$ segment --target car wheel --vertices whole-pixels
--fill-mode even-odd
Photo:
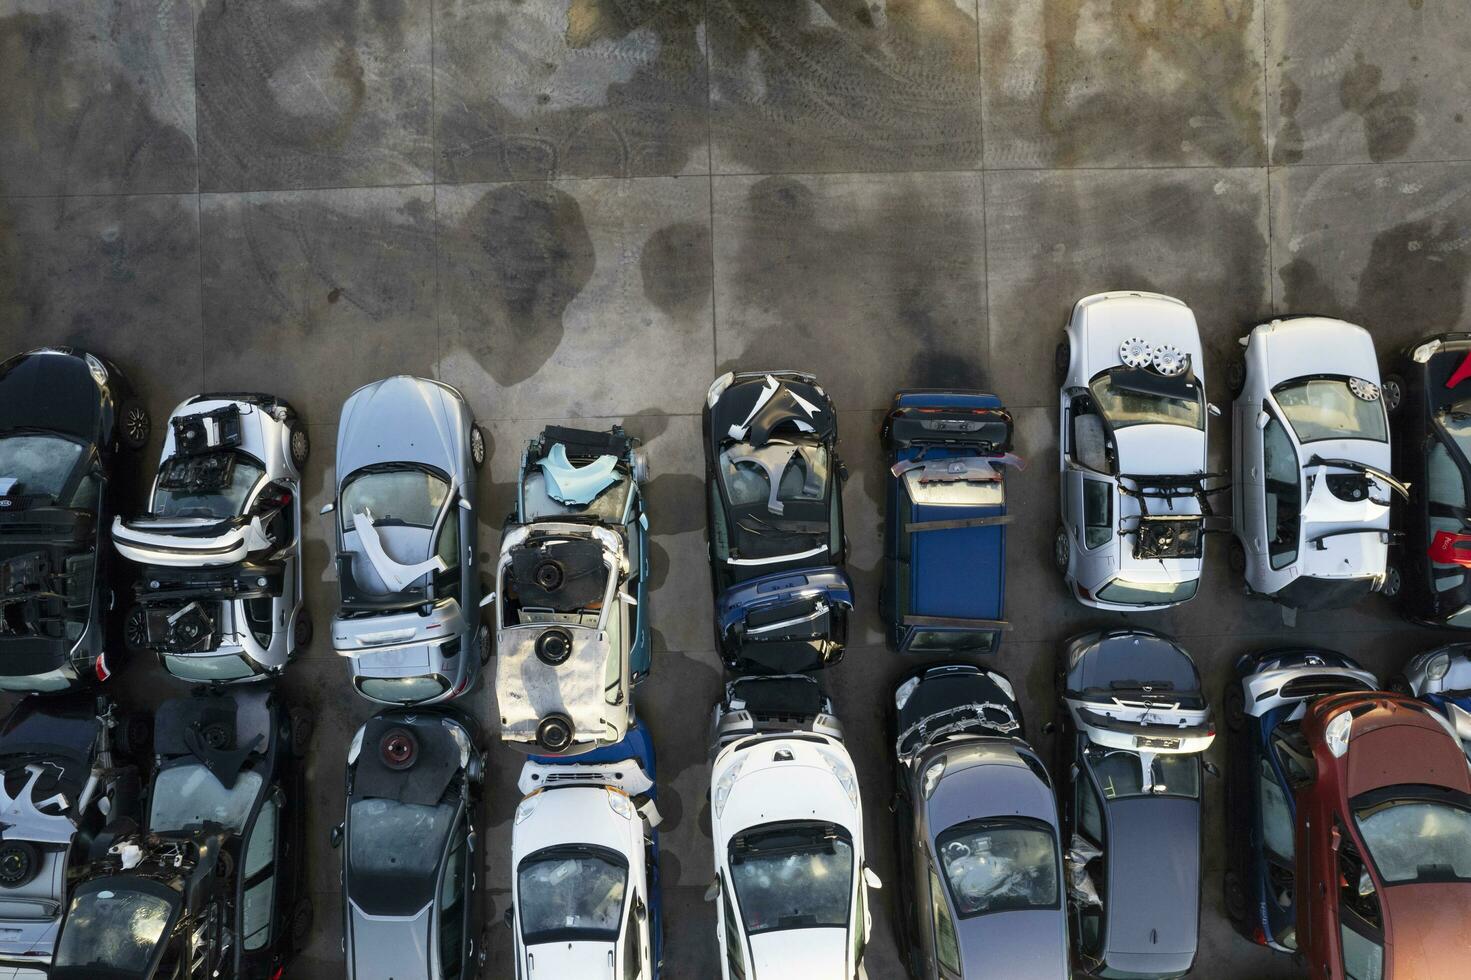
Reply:
[[[122,403],[119,416],[119,434],[122,444],[127,448],[134,451],[141,450],[147,443],[151,430],[151,421],[148,411],[140,400],[130,397]]]
[[[478,636],[478,641],[480,649],[480,663],[482,667],[488,664],[492,650],[492,646],[490,632],[487,627],[481,626]]]
[[[1235,356],[1227,365],[1226,378],[1228,390],[1233,400],[1241,396],[1246,382],[1246,370],[1244,359]]]
[[[290,925],[292,946],[297,953],[304,950],[309,942],[314,920],[314,908],[310,899],[303,897],[297,901],[292,911]]]
[[[310,439],[308,429],[297,420],[293,420],[288,423],[288,445],[291,462],[298,472],[302,471],[309,457],[310,451]]]
[[[314,626],[309,610],[303,605],[296,615],[293,630],[294,650],[299,650],[308,647],[313,637]]]
[[[1414,697],[1412,689],[1403,675],[1398,675],[1391,679],[1388,685],[1388,690],[1393,693],[1408,697]]]
[[[147,651],[147,613],[145,607],[141,605],[134,605],[129,611],[124,622],[123,636],[126,649],[131,653],[142,653]]]
[[[1381,389],[1381,395],[1384,401],[1386,412],[1392,415],[1398,411],[1403,397],[1404,384],[1401,378],[1395,374],[1391,374],[1382,378]]]
[[[483,433],[478,424],[472,423],[470,434],[470,451],[473,464],[478,468],[484,464],[486,457],[486,446]]]
[[[40,855],[35,845],[27,841],[19,840],[11,840],[0,843],[0,886],[13,889],[21,887],[35,879],[41,869]]]
[[[299,758],[305,757],[314,729],[314,720],[312,715],[304,709],[293,710],[290,716],[291,731],[290,736],[293,754]]]
[[[1225,722],[1230,731],[1241,731],[1245,724],[1246,715],[1245,708],[1245,696],[1240,680],[1233,680],[1225,692],[1224,705]]]
[[[1053,558],[1057,569],[1064,574],[1068,572],[1070,561],[1070,541],[1066,529],[1062,527],[1058,527],[1055,534]]]
[[[1234,871],[1228,871],[1224,875],[1223,885],[1225,910],[1228,917],[1234,924],[1244,922],[1247,914],[1247,899],[1239,875]]]
[[[115,727],[112,736],[113,747],[118,754],[140,761],[151,754],[152,742],[152,719],[147,713],[130,713],[122,716]]]
[[[1065,336],[1055,347],[1054,370],[1056,383],[1060,385],[1065,381],[1070,366],[1071,352],[1069,339]]]
[[[1239,539],[1232,537],[1228,551],[1228,563],[1233,575],[1245,575],[1247,561],[1244,547]]]
[[[1400,593],[1402,588],[1402,575],[1397,565],[1391,562],[1387,565],[1384,580],[1380,590],[1385,597],[1392,599],[1396,598]]]

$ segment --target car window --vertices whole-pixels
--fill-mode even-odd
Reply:
[[[446,515],[442,525],[436,546],[436,554],[449,568],[452,573],[457,570],[459,563],[459,521],[458,508],[452,508],[451,512]]]
[[[1345,980],[1383,980],[1383,948],[1379,943],[1361,934],[1344,922],[1341,926],[1342,957]]]
[[[1089,780],[1081,772],[1074,783],[1077,800],[1079,828],[1094,844],[1102,844],[1104,840],[1104,828],[1100,802]]]
[[[203,518],[222,520],[236,516],[243,512],[251,491],[265,475],[264,467],[244,453],[230,452],[204,458],[211,459],[224,458],[229,469],[229,481],[217,489],[201,489],[191,488],[171,489],[157,488],[154,493],[151,510],[155,516],[175,518]],[[196,465],[200,457],[173,457],[163,465],[176,470],[185,470]]]
[[[359,471],[348,478],[341,491],[342,506],[341,510],[342,530],[346,532],[352,529],[354,514],[366,511],[371,513],[376,523],[398,524],[431,529],[449,490],[447,481],[425,469],[406,465],[389,469]]]
[[[1335,820],[1340,834],[1340,845],[1338,853],[1338,876],[1340,911],[1341,916],[1353,915],[1370,927],[1377,929],[1382,927],[1377,891],[1367,868],[1351,838],[1342,824]]]
[[[517,892],[523,941],[528,945],[554,941],[593,941],[610,943],[618,937],[621,925],[628,869],[623,858],[613,851],[580,848],[555,848],[537,852],[523,860],[517,871]]]
[[[1086,758],[1105,797],[1110,800],[1145,795],[1163,795],[1195,798],[1199,796],[1200,766],[1198,757],[1192,753],[1159,753],[1149,757],[1151,789],[1144,789],[1144,755],[1128,750],[1102,750],[1092,749]]]
[[[852,842],[821,823],[760,828],[739,833],[731,842],[730,876],[748,936],[787,929],[819,927],[847,928],[849,917],[854,867]]]
[[[215,775],[202,764],[191,763],[171,767],[158,773],[153,782],[148,828],[153,833],[176,832],[192,826],[201,826],[207,821],[216,823],[235,833],[241,832],[263,782],[261,776],[251,769],[239,774],[233,787],[227,790]]]
[[[1115,578],[1098,591],[1097,598],[1106,602],[1131,605],[1158,605],[1185,601],[1193,598],[1198,589],[1200,579],[1196,578],[1177,582],[1138,582]]]
[[[642,961],[638,925],[636,916],[629,914],[623,938],[624,947],[623,952],[623,980],[641,980]]]
[[[92,472],[85,475],[79,482],[68,504],[71,509],[96,513],[100,499],[101,477],[97,472]]]
[[[93,885],[77,893],[72,899],[55,953],[54,966],[72,976],[91,975],[79,972],[82,967],[109,976],[142,976],[163,939],[175,908],[168,899],[148,891]]]
[[[1129,386],[1128,372],[1120,373],[1109,371],[1094,378],[1090,385],[1094,398],[1111,425],[1116,429],[1141,424],[1168,424],[1204,429],[1204,404],[1199,385],[1180,386],[1179,394],[1168,394],[1162,391],[1144,391]]]
[[[740,926],[736,919],[734,902],[728,888],[722,880],[721,886],[723,921],[728,972],[732,980],[742,980],[745,976],[744,939]]]
[[[1266,519],[1265,528],[1268,538],[1269,560],[1272,568],[1281,569],[1297,560],[1301,504],[1300,471],[1296,449],[1282,423],[1274,418],[1270,418],[1263,432]]]
[[[275,884],[274,859],[279,819],[279,808],[276,800],[269,796],[263,803],[245,851],[243,879],[245,883],[241,914],[242,947],[248,951],[264,948],[270,940]]]
[[[1285,862],[1292,863],[1294,855],[1294,827],[1289,803],[1268,760],[1262,757],[1259,771],[1263,841],[1267,850]]]
[[[1320,378],[1302,378],[1287,382],[1273,389],[1274,398],[1301,441],[1305,443],[1329,439],[1363,439],[1384,442],[1388,439],[1387,414],[1376,388],[1363,382],[1351,386],[1349,379],[1324,377]],[[1372,401],[1354,394],[1354,388],[1373,393]]]
[[[57,498],[65,488],[70,476],[85,448],[81,443],[51,435],[41,434],[20,434],[0,438],[0,481],[13,480],[17,493]]]
[[[1467,502],[1464,482],[1459,468],[1447,447],[1438,440],[1432,440],[1427,451],[1427,475],[1426,488],[1428,500],[1432,503],[1437,503],[1456,508],[1464,508]]]
[[[915,629],[904,652],[917,653],[990,653],[994,648],[999,635],[993,631],[932,630]]]
[[[1458,806],[1428,801],[1398,800],[1368,809],[1355,811],[1355,822],[1381,879],[1388,885],[1427,880],[1471,880],[1471,812]]]
[[[957,974],[961,970],[958,944],[954,924],[944,897],[943,887],[934,869],[929,871],[931,907],[934,925],[935,953],[937,961],[941,968]]]
[[[608,652],[604,666],[604,687],[605,701],[610,704],[621,704],[627,695],[623,687],[624,635],[627,628],[628,604],[615,597],[614,607],[607,619]]]
[[[274,798],[268,797],[263,803],[253,828],[245,851],[243,872],[246,878],[250,878],[273,862],[277,835],[278,805]]]
[[[1108,542],[1112,537],[1112,509],[1113,485],[1105,481],[1084,478],[1083,483],[1083,501],[1085,532],[1085,544],[1089,549],[1100,547]]]
[[[443,980],[457,980],[462,972],[465,909],[465,874],[466,828],[462,825],[457,831],[446,860],[438,897],[440,962]]]
[[[938,837],[936,847],[953,906],[960,918],[1016,910],[1059,907],[1059,884],[1055,837],[1041,824],[986,821],[971,821],[951,827]]]

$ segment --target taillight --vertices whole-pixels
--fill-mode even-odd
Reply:
[[[1471,535],[1437,530],[1428,549],[1428,554],[1432,561],[1443,564],[1453,564],[1471,568]]]
[[[105,661],[105,651],[100,654],[95,662],[95,672],[99,681],[105,681],[109,679],[111,673]]]

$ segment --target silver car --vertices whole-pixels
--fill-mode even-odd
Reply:
[[[488,636],[480,621],[481,584],[477,573],[476,469],[485,462],[485,441],[459,391],[444,383],[407,376],[395,376],[357,389],[344,404],[338,430],[335,498],[321,513],[334,515],[327,532],[334,550],[341,604],[332,622],[333,650],[350,660],[354,686],[365,698],[385,704],[421,704],[447,701],[463,694],[476,680],[489,653]]]
[[[147,512],[130,520],[114,518],[112,539],[120,555],[142,566],[135,588],[136,602],[125,619],[124,641],[133,652],[152,651],[172,675],[193,682],[226,683],[279,675],[294,654],[311,639],[312,625],[304,600],[301,569],[301,473],[309,454],[308,430],[288,403],[269,394],[200,394],[181,403],[171,415]]]
[[[1467,753],[1471,757],[1471,643],[1451,643],[1416,655],[1408,661],[1402,674],[1390,681],[1390,689],[1416,697],[1432,705],[1450,722]]]

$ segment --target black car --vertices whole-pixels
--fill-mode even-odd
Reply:
[[[94,354],[68,348],[46,348],[15,356],[0,364],[0,691],[56,693],[106,678],[115,667],[105,616],[114,598],[108,530],[115,510],[116,470],[121,450],[141,450],[150,432],[149,416],[118,367]]]
[[[164,702],[155,715],[155,754],[145,829],[115,841],[106,854],[85,867],[73,892],[49,976],[57,980],[276,980],[308,937],[312,916],[304,875],[304,784],[302,759],[308,730],[305,718],[292,718],[272,690],[257,689],[239,692],[206,691]]]
[[[813,376],[796,372],[757,372],[724,374],[709,388],[702,418],[706,462],[708,538],[716,606],[716,642],[726,666],[734,671],[787,673],[823,667],[838,661],[843,653],[853,601],[852,583],[843,567],[846,551],[840,491],[847,474],[838,454],[836,416],[831,401]]]
[[[1471,332],[1434,336],[1401,354],[1393,372],[1383,378],[1384,399],[1391,416],[1395,476],[1409,484],[1409,501],[1394,498],[1393,523],[1399,533],[1382,592],[1397,597],[1402,613],[1411,620],[1432,625],[1471,628]]]
[[[360,728],[350,747],[347,768],[347,812],[345,822],[333,831],[333,847],[348,845],[343,857],[344,935],[348,980],[469,980],[477,975],[485,960],[483,891],[476,867],[483,863],[478,846],[485,761],[476,724],[467,714],[454,709],[392,709],[380,713]]]
[[[142,797],[139,772],[133,760],[146,761],[148,725],[145,718],[128,719],[105,698],[76,694],[44,698],[30,695],[19,702],[0,726],[0,976],[28,976],[27,970],[43,970],[50,963],[75,870],[105,851],[118,833],[137,828]]]

